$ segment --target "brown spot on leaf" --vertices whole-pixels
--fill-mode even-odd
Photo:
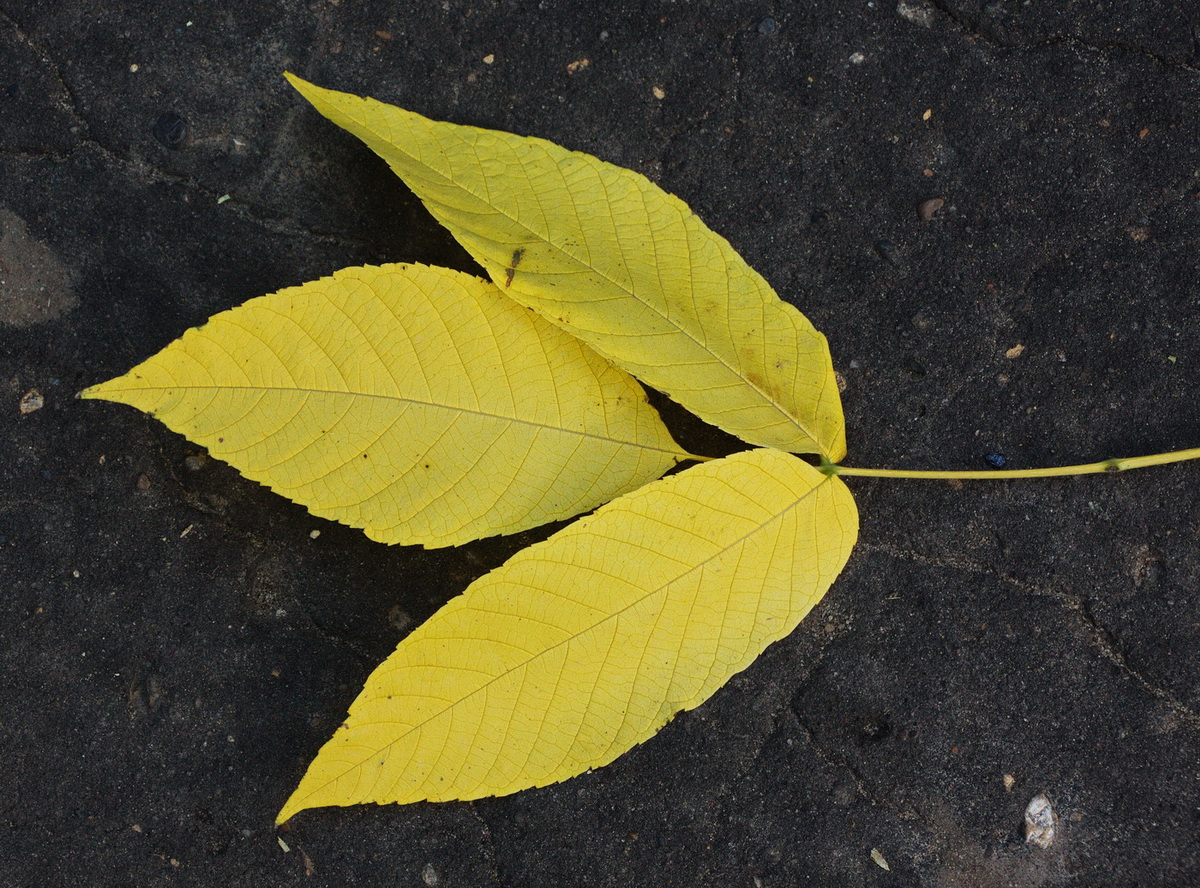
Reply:
[[[519,248],[513,251],[509,266],[506,270],[506,275],[505,288],[510,287],[514,277],[517,266],[519,265],[525,252],[525,248]]]

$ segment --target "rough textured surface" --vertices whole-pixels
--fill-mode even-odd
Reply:
[[[378,96],[436,117],[542,136],[642,171],[684,199],[827,334],[844,378],[852,464],[975,468],[992,451],[1019,467],[1152,452],[1200,444],[1200,103],[1199,14],[1192,3],[855,2],[571,4],[282,0],[276,4],[0,1],[0,195],[34,256],[56,256],[71,284],[25,326],[1,325],[0,556],[7,593],[0,604],[0,884],[694,885],[1170,886],[1200,882],[1200,468],[1186,465],[1112,477],[978,485],[857,480],[863,540],[843,577],[801,628],[704,705],[610,767],[549,789],[475,803],[305,812],[277,842],[271,819],[372,668],[412,626],[536,534],[437,552],[384,548],[270,495],[135,411],[72,399],[78,389],[124,371],[214,312],[353,263],[407,260],[470,266],[377,159],[304,105],[277,75],[286,67],[316,82]],[[1041,792],[1056,806],[1059,838],[1046,851],[1023,843],[1023,810]],[[715,452],[729,443],[694,429],[683,443]],[[46,406],[23,416],[17,404],[33,388]],[[918,207],[936,197],[946,204],[925,222]]]

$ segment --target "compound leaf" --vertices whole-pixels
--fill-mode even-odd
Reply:
[[[657,732],[676,712],[697,707],[772,642],[789,633],[825,593],[848,559],[857,535],[857,511],[842,481],[778,450],[758,449],[701,465],[629,493],[516,556],[476,582],[405,639],[369,679],[345,723],[322,749],[277,818],[281,823],[302,809],[320,806],[480,798],[553,783],[607,763]]]
[[[455,271],[416,265],[347,268],[331,276],[256,299],[214,317],[121,377],[87,389],[81,396],[127,403],[151,414],[249,476],[320,515],[363,529],[370,538],[389,543],[447,546],[494,534],[510,533],[586,511],[652,479],[687,456],[672,439],[635,380],[562,331],[503,296],[491,283]]]
[[[602,354],[706,420],[750,442],[792,451],[819,453],[836,462],[845,455],[844,421],[827,341],[800,312],[778,298],[765,280],[683,203],[638,174],[540,139],[439,122],[374,100],[319,88],[289,74],[289,81],[325,116],[361,138],[381,156],[509,295],[585,341]]]

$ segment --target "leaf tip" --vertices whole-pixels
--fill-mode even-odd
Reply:
[[[114,400],[108,393],[107,389],[117,380],[113,379],[87,387],[76,394],[76,399],[103,400]]]

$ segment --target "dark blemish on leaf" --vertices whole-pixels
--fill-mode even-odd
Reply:
[[[511,286],[515,273],[517,267],[520,263],[525,252],[525,248],[519,248],[513,251],[509,266],[506,270],[506,275],[505,288]]]

